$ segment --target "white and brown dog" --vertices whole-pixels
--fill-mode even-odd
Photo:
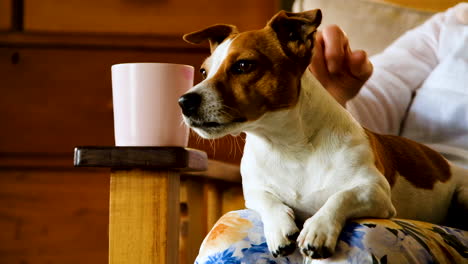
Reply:
[[[216,138],[245,131],[247,136],[241,169],[246,206],[261,214],[268,246],[274,256],[290,254],[298,246],[305,256],[313,258],[326,258],[333,254],[340,232],[348,219],[367,217],[390,218],[395,216],[438,223],[444,220],[453,199],[468,208],[468,172],[453,166],[436,152],[422,145],[400,137],[379,135],[371,132],[360,126],[346,110],[337,103],[307,69],[311,59],[315,33],[321,21],[320,9],[301,13],[280,12],[269,21],[266,27],[260,30],[238,33],[236,27],[231,25],[217,25],[185,35],[184,39],[191,43],[199,43],[209,39],[212,55],[203,63],[201,71],[205,79],[180,98],[179,103],[183,111],[185,122],[200,135],[205,138]],[[297,227],[295,220],[304,222],[302,230]]]

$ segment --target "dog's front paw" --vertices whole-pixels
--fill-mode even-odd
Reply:
[[[294,214],[292,209],[286,207],[283,213],[276,215],[272,218],[263,220],[264,222],[264,230],[267,244],[270,251],[274,257],[283,256],[289,255],[295,251],[296,247],[296,240],[299,234],[299,230],[296,225],[294,221]]]
[[[297,246],[296,244],[296,240],[299,234],[299,230],[291,235],[286,235],[287,240],[283,241],[283,244],[280,244],[273,249],[270,249],[270,250],[275,258],[281,256],[287,256],[293,253],[295,250]]]
[[[298,238],[298,244],[300,251],[303,255],[305,257],[316,259],[322,259],[331,257],[334,252],[338,237],[342,227],[339,223],[330,220],[328,217],[316,215],[308,219],[307,219],[301,232]]]

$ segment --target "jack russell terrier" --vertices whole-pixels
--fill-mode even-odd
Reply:
[[[321,21],[320,9],[300,13],[278,12],[263,29],[239,33],[235,26],[220,24],[183,36],[190,44],[209,40],[212,55],[204,61],[200,71],[204,79],[179,99],[185,122],[202,137],[210,139],[243,132],[247,135],[241,170],[246,207],[257,211],[262,218],[268,248],[275,257],[288,255],[298,247],[304,256],[310,258],[326,258],[332,255],[340,232],[348,219],[367,217],[388,218],[396,216],[438,223],[443,222],[452,201],[458,202],[465,211],[468,207],[468,172],[451,164],[439,154],[425,146],[401,137],[376,134],[364,128],[341,106],[334,99],[307,69],[311,60],[315,34]],[[303,222],[302,231],[296,224],[295,220]]]

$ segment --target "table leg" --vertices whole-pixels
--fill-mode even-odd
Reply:
[[[179,215],[179,194],[180,176],[177,172],[131,169],[133,170],[115,170],[111,172],[110,195],[109,238],[109,264],[155,264],[178,263]]]
[[[217,188],[216,183],[208,182],[203,185],[205,199],[206,211],[206,230],[211,230],[211,229],[222,215],[222,191]]]

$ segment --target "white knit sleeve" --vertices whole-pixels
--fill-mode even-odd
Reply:
[[[373,131],[385,134],[399,134],[401,123],[410,104],[414,93],[438,63],[437,52],[440,30],[445,18],[445,13],[440,13],[435,15],[419,27],[409,31],[402,36],[380,54],[371,58],[374,68],[373,74],[356,97],[347,103],[347,109],[362,125]],[[385,34],[385,29],[382,29],[382,34]]]

